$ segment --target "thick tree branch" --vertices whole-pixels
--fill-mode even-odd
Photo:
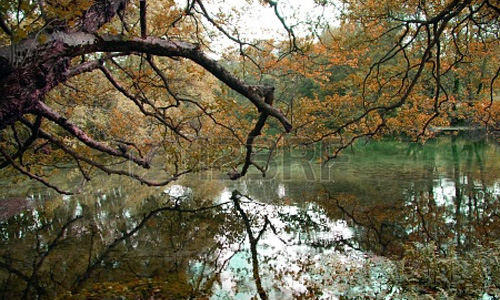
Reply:
[[[287,132],[291,131],[292,126],[285,116],[277,109],[266,103],[264,99],[268,94],[273,92],[273,88],[268,86],[260,85],[248,85],[237,77],[232,74],[219,63],[205,54],[197,44],[164,40],[150,37],[143,39],[134,38],[130,39],[124,39],[119,36],[113,36],[97,37],[93,35],[80,33],[74,34],[66,34],[61,33],[52,36],[55,42],[64,44],[66,48],[65,54],[72,57],[78,56],[83,54],[99,52],[120,52],[125,53],[136,52],[168,57],[181,57],[189,59],[201,66],[232,89],[249,99],[260,111],[264,111],[279,120]]]
[[[215,60],[210,58],[195,44],[162,40],[157,38],[135,39],[123,39],[119,36],[111,36],[99,37],[84,32],[72,33],[54,32],[50,37],[49,42],[42,45],[36,40],[27,40],[19,46],[19,51],[12,56],[11,47],[0,48],[0,55],[8,62],[14,64],[21,63],[31,69],[26,71],[19,70],[19,72],[40,72],[29,65],[39,59],[42,66],[39,71],[45,74],[33,74],[33,76],[50,76],[50,81],[45,80],[42,89],[38,88],[38,82],[29,81],[29,89],[34,89],[30,94],[19,94],[22,90],[4,91],[5,99],[0,106],[0,129],[14,121],[25,112],[34,111],[45,105],[37,104],[49,90],[57,84],[66,80],[69,76],[98,67],[98,62],[90,63],[81,66],[79,70],[67,71],[57,74],[58,70],[66,67],[69,62],[69,58],[89,53],[104,52],[116,52],[127,53],[136,52],[168,57],[183,57],[191,60],[200,65],[231,88],[247,98],[256,106],[259,111],[264,112],[278,119],[284,127],[286,132],[291,131],[292,125],[279,110],[268,104],[263,100],[274,91],[270,86],[256,85],[248,85],[232,74]],[[8,84],[16,80],[17,73],[4,78]],[[35,49],[31,55],[27,56],[28,49]],[[19,99],[15,101],[11,97]],[[35,109],[36,105],[41,106]],[[18,98],[22,96],[22,101]]]
[[[247,98],[261,111],[263,111],[276,118],[281,122],[287,132],[291,130],[292,126],[291,124],[282,113],[271,105],[265,102],[266,97],[271,97],[274,91],[274,87],[259,85],[249,85],[243,82],[224,68],[217,62],[211,59],[200,49],[194,45],[187,45],[187,48],[183,49],[179,52],[179,56],[181,56],[192,60],[200,65],[234,90],[238,92]],[[190,49],[186,52],[185,52],[186,49]]]

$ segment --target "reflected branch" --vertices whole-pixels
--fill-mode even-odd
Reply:
[[[74,223],[82,218],[80,215],[64,223],[53,240],[46,245],[46,250],[39,252],[40,248],[44,248],[40,244],[40,231],[44,226],[38,229],[36,234],[37,242],[36,247],[37,251],[37,255],[32,258],[31,268],[31,275],[27,275],[6,262],[10,259],[5,256],[3,258],[5,262],[0,262],[0,267],[15,275],[25,282],[26,286],[23,292],[22,299],[32,299],[33,296],[31,295],[32,289],[35,289],[37,294],[38,298],[47,294],[46,288],[40,283],[41,275],[42,277],[41,271],[48,256],[60,245],[63,238],[65,237],[68,230]],[[50,224],[51,227],[54,224]]]
[[[266,229],[270,222],[266,216],[265,222],[257,237],[255,237],[252,230],[252,226],[249,218],[246,212],[242,208],[240,204],[240,199],[242,196],[236,189],[232,193],[231,199],[242,218],[249,238],[252,264],[253,277],[255,281],[257,288],[258,293],[261,300],[265,300],[268,299],[267,294],[263,288],[259,272],[259,262],[258,258],[257,245],[259,241]]]
[[[129,239],[145,226],[151,219],[160,214],[167,211],[179,213],[179,214],[186,213],[197,213],[212,210],[228,204],[230,202],[224,202],[218,204],[191,209],[184,209],[177,205],[174,206],[162,207],[151,211],[141,219],[138,225],[127,231],[104,248],[100,254],[94,255],[93,260],[92,257],[91,248],[89,251],[89,257],[88,259],[89,263],[84,273],[78,276],[72,288],[72,293],[78,293],[83,287],[87,280],[91,278],[94,273],[98,270],[114,250],[125,241]]]

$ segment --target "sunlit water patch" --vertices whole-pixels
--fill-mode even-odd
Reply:
[[[393,267],[390,261],[382,257],[368,254],[353,247],[353,230],[342,220],[331,220],[318,205],[311,203],[304,207],[264,204],[254,199],[246,198],[240,206],[253,221],[251,230],[256,236],[269,223],[268,230],[262,233],[257,245],[257,253],[259,264],[259,275],[264,289],[271,299],[290,299],[307,295],[315,295],[316,299],[338,299],[341,295],[360,296],[390,295],[396,290],[383,282]],[[198,261],[191,262],[191,269],[197,277],[203,276],[202,272],[218,272],[218,282],[214,287],[211,299],[249,299],[258,293],[255,277],[252,270],[253,264],[248,235],[244,240],[226,246],[224,251],[216,253],[217,261],[216,270],[203,269],[202,263]],[[219,201],[225,203],[231,202],[231,191],[227,189],[221,195]],[[225,243],[225,235],[215,236],[221,244]]]

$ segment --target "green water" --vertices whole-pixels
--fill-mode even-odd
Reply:
[[[429,142],[424,146],[393,141],[381,141],[358,145],[335,160],[323,165],[318,149],[289,149],[277,154],[271,161],[269,174],[264,178],[256,171],[236,182],[225,179],[225,175],[213,172],[191,175],[168,187],[148,188],[121,177],[103,176],[93,181],[80,196],[63,197],[35,184],[1,185],[3,211],[14,197],[24,204],[2,215],[0,238],[0,299],[233,299],[298,299],[415,298],[446,293],[461,298],[492,299],[500,285],[496,267],[481,267],[476,281],[462,278],[459,266],[454,269],[428,266],[429,283],[420,277],[416,291],[410,290],[417,284],[402,278],[398,263],[411,257],[420,263],[429,257],[448,259],[457,253],[472,253],[476,248],[485,249],[498,242],[500,234],[500,149],[497,144],[478,139],[445,136]],[[433,277],[436,268],[449,273]],[[473,287],[461,287],[462,280]]]

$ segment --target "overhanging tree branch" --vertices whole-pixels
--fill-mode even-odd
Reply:
[[[243,174],[252,162],[251,158],[253,141],[260,133],[269,116],[276,118],[282,125],[285,132],[289,132],[292,126],[283,113],[266,100],[272,99],[274,90],[271,86],[248,84],[233,74],[222,64],[205,53],[198,44],[179,41],[167,40],[148,36],[150,30],[147,25],[147,0],[141,0],[138,6],[128,6],[138,11],[138,23],[140,28],[140,37],[100,34],[96,34],[103,25],[110,23],[116,15],[120,15],[123,23],[129,20],[123,17],[129,0],[95,0],[88,9],[72,16],[69,23],[62,15],[57,22],[50,22],[40,31],[15,44],[0,48],[0,130],[7,128],[19,121],[25,122],[24,114],[29,114],[49,120],[64,130],[81,143],[92,149],[111,156],[124,158],[144,168],[150,168],[150,157],[142,157],[140,153],[132,153],[100,141],[82,127],[52,107],[45,100],[46,95],[57,86],[78,75],[100,69],[114,88],[133,102],[146,117],[152,121],[148,125],[166,127],[173,131],[175,138],[183,137],[189,142],[193,141],[190,134],[191,123],[182,121],[178,124],[166,111],[170,108],[180,108],[181,103],[193,103],[202,112],[196,117],[201,125],[200,116],[208,116],[216,125],[227,129],[241,142],[240,134],[216,118],[212,110],[193,100],[187,101],[174,92],[169,83],[167,77],[153,61],[153,56],[169,57],[178,61],[182,58],[189,60],[200,66],[213,75],[220,81],[249,100],[260,113],[258,124],[249,134],[245,144],[248,152]],[[116,74],[104,66],[106,61],[119,56],[126,56],[132,54],[144,54],[149,65],[159,77],[168,93],[176,102],[165,106],[156,106],[164,100],[151,99],[140,84],[134,82],[133,87],[139,91],[134,93],[126,89]],[[59,143],[60,148],[75,160],[85,179],[90,178],[81,163],[96,167],[105,172],[130,176],[146,184],[157,185],[133,174],[110,169]],[[186,21],[194,21],[195,30],[199,30],[200,17],[211,20],[201,1],[189,1],[184,14],[191,17]],[[13,161],[20,157],[37,138],[50,139],[47,131],[42,131],[42,138],[38,127],[26,141],[17,140],[17,152],[12,151],[13,155],[6,153]],[[43,12],[41,18],[47,17],[43,0],[38,4]],[[182,16],[173,21],[172,27],[181,26]],[[9,34],[10,30],[1,18],[2,30]],[[124,71],[133,82],[136,75],[132,72]],[[2,165],[13,165],[6,157]],[[75,58],[82,57],[80,64],[75,65]],[[203,12],[194,10],[197,3]],[[232,40],[242,46],[241,40]],[[199,128],[191,127],[198,134]],[[95,60],[87,62],[88,57]],[[53,139],[52,144],[59,144]]]
[[[55,145],[63,151],[71,156],[77,162],[82,162],[94,167],[102,171],[107,174],[112,174],[130,177],[148,186],[163,186],[169,184],[170,182],[178,180],[182,176],[193,172],[193,170],[189,169],[184,170],[172,175],[164,180],[159,181],[155,181],[149,180],[131,171],[117,169],[113,169],[107,166],[92,159],[82,155],[77,152],[66,145],[58,139],[49,133],[39,128],[39,134],[40,138],[44,139],[50,142]],[[33,127],[34,125],[26,119],[22,117],[21,122],[30,127]],[[149,154],[145,156],[147,161],[151,159]]]
[[[249,99],[256,107],[260,111],[264,111],[279,120],[287,132],[291,131],[292,126],[285,116],[277,109],[265,102],[267,95],[273,92],[273,88],[268,86],[260,85],[250,85],[245,83],[237,77],[232,74],[219,63],[215,60],[209,57],[200,49],[199,45],[185,42],[170,41],[149,37],[145,39],[124,39],[119,36],[96,37],[91,35],[86,35],[85,38],[88,43],[81,45],[73,45],[69,43],[77,37],[70,34],[59,36],[59,41],[68,46],[66,53],[70,56],[76,56],[88,53],[103,52],[135,52],[168,57],[181,57],[186,58],[198,64],[232,89]]]

